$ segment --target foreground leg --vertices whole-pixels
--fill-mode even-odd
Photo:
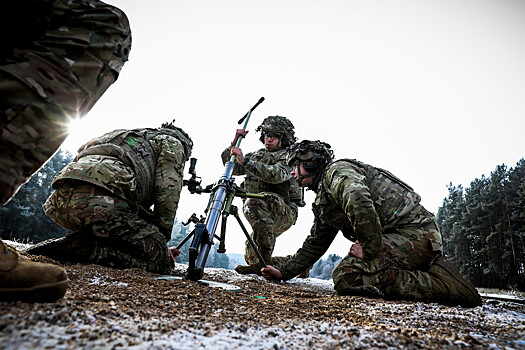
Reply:
[[[131,44],[131,35],[128,21],[124,13],[115,7],[93,0],[59,0],[43,2],[34,1],[30,7],[10,6],[17,1],[10,1],[2,17],[10,21],[11,33],[2,43],[0,69],[0,163],[0,202],[6,204],[18,190],[56,151],[67,136],[70,121],[84,116],[117,78],[124,63],[127,59]]]
[[[245,203],[243,210],[245,216],[249,222],[253,230],[251,235],[261,254],[266,263],[270,263],[272,254],[275,244],[275,236],[273,230],[273,225],[274,223],[271,217],[271,213],[266,202],[264,200],[254,199],[248,199]],[[246,244],[245,259],[248,265],[244,266],[240,265],[235,267],[235,271],[241,274],[260,274],[260,270],[265,265],[261,262],[247,240]]]
[[[20,300],[32,302],[47,302],[54,301],[63,297],[67,290],[68,282],[65,270],[58,266],[50,264],[34,262],[22,256],[15,250],[7,246],[4,242],[0,240],[0,301]]]
[[[251,199],[247,200],[244,207],[244,213],[253,229],[252,236],[263,258],[267,264],[276,265],[272,256],[275,246],[276,238],[286,231],[296,222],[297,216],[297,208],[285,202],[281,196],[268,192],[266,200]],[[256,254],[247,241],[246,244],[245,259],[249,266],[237,266],[235,270],[239,273],[244,274],[260,274],[260,269],[265,266],[259,260]]]

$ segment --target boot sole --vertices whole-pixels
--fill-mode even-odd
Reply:
[[[476,298],[476,304],[462,304],[462,306],[471,307],[482,306],[482,300],[479,294],[474,285],[464,279],[461,275],[457,267],[443,259],[438,259],[433,264],[440,266],[444,270],[457,281],[462,285],[468,289]]]
[[[69,280],[62,281],[28,288],[0,288],[0,300],[5,301],[15,301],[19,300],[25,302],[52,302],[62,298],[65,294],[68,286]]]

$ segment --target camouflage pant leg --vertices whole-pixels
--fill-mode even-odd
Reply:
[[[136,207],[117,197],[96,195],[92,196],[85,193],[75,193],[64,186],[52,194],[45,205],[46,212],[55,222],[70,230],[82,230],[84,235],[90,235],[94,243],[93,252],[86,262],[117,268],[140,268],[151,272],[167,274],[171,271],[171,263],[166,240],[158,228],[140,217]]]
[[[117,79],[118,73],[127,58],[131,43],[129,24],[126,17],[120,10],[101,2],[90,0],[55,0],[46,18],[38,25],[44,29],[33,38],[21,42],[11,56],[6,58],[0,66],[0,200],[4,205],[58,149],[67,136],[69,121],[84,116],[113,82]],[[13,15],[24,16],[23,12]]]
[[[407,227],[400,229],[395,233],[390,233],[383,235],[383,248],[378,257],[370,262],[351,255],[346,256],[336,268],[333,273],[334,288],[341,294],[377,296],[393,299],[425,300],[430,297],[431,289],[431,281],[427,272],[433,259],[442,253],[441,236],[434,223],[423,227]]]
[[[259,249],[267,251],[271,255],[274,249],[276,238],[291,227],[297,221],[297,211],[291,206],[285,203],[282,197],[273,193],[268,195],[267,200],[253,199],[247,199],[244,204],[243,209],[244,214],[251,226],[253,231],[251,236]],[[258,258],[255,252],[246,240],[245,259],[248,264],[253,264],[258,262]]]

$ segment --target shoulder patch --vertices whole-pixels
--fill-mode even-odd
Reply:
[[[126,144],[131,147],[136,147],[138,145],[139,141],[135,138],[132,136],[128,136],[125,140]]]

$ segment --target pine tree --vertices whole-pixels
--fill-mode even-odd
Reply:
[[[516,274],[516,278],[514,282],[517,288],[521,290],[525,289],[525,212],[525,159],[521,159],[517,164],[515,168],[511,168],[508,173],[508,177],[506,203],[506,217],[508,226],[512,236],[513,257],[514,261],[513,263]]]
[[[217,242],[210,250],[206,263],[205,267],[223,268],[227,269],[229,266],[229,259],[227,255],[222,253],[218,253],[217,251],[218,247],[218,243]]]
[[[341,257],[335,254],[331,254],[325,259],[321,259],[316,262],[313,266],[312,270],[310,272],[309,276],[313,278],[325,279],[327,280],[332,278],[332,273],[335,268],[340,262],[342,259]]]
[[[436,221],[440,229],[442,234],[444,255],[451,261],[455,261],[459,259],[456,250],[456,240],[459,238],[457,233],[458,229],[457,223],[462,221],[462,208],[464,205],[464,198],[463,189],[461,185],[457,187],[451,183],[447,186],[449,193],[448,197],[444,199],[442,206],[438,210]]]
[[[478,286],[486,286],[494,284],[498,278],[496,273],[489,268],[489,249],[487,243],[487,239],[490,233],[489,224],[489,211],[486,204],[485,191],[488,181],[483,175],[481,179],[475,179],[466,190],[465,197],[465,210],[464,219],[462,225],[464,225],[467,233],[467,239],[469,243],[472,254],[471,271],[470,269],[469,279]]]
[[[72,155],[66,151],[59,150],[20,190],[16,195],[6,206],[0,207],[0,234],[3,239],[16,239],[25,242],[38,242],[50,238],[62,237],[67,231],[56,224],[44,213],[42,206],[52,192],[51,184],[55,174],[59,171],[73,159]]]

